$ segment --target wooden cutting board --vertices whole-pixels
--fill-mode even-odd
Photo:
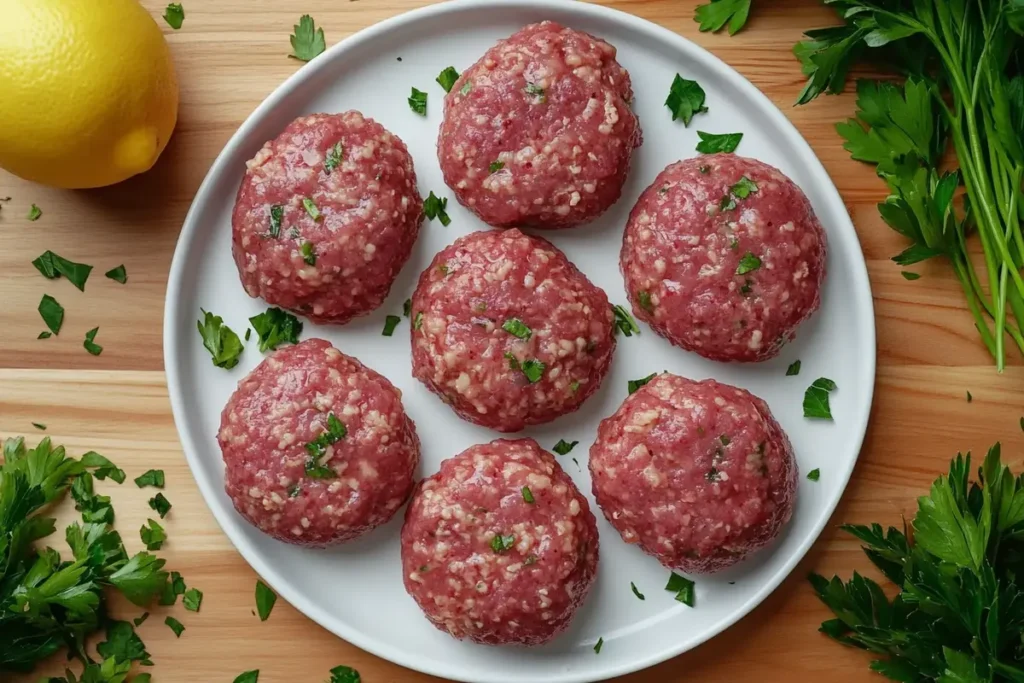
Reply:
[[[305,0],[300,4],[266,0],[185,0],[186,22],[176,33],[159,20],[173,51],[181,81],[179,128],[153,171],[115,187],[83,193],[37,187],[0,172],[0,195],[14,197],[0,212],[0,436],[42,436],[30,423],[46,423],[48,434],[77,454],[95,448],[136,476],[151,467],[167,471],[166,495],[174,506],[165,523],[170,537],[163,554],[188,583],[205,591],[201,614],[159,608],[139,631],[157,665],[152,669],[156,683],[232,681],[242,670],[261,669],[260,683],[300,683],[326,680],[329,668],[343,663],[360,669],[365,683],[436,681],[393,665],[342,642],[281,601],[266,624],[253,616],[255,574],[232,548],[204,504],[181,453],[166,394],[161,347],[163,303],[171,255],[189,203],[216,154],[252,109],[301,64],[288,58],[288,36],[300,13],[309,13],[324,27],[329,45],[383,19],[427,3],[423,0]],[[832,126],[853,113],[853,96],[824,97],[808,107],[791,106],[804,81],[790,49],[805,29],[826,25],[835,18],[818,0],[758,0],[747,30],[735,37],[700,34],[691,16],[699,0],[606,0],[608,4],[666,26],[715,52],[751,80],[782,108],[812,144],[838,186],[853,217],[868,263],[877,314],[879,365],[871,427],[853,479],[831,525],[790,578],[754,613],[709,643],[674,660],[621,680],[643,683],[690,681],[730,683],[749,680],[850,682],[872,680],[865,654],[831,643],[815,629],[828,614],[803,578],[809,570],[846,576],[856,569],[877,577],[853,540],[833,527],[844,522],[898,524],[958,449],[981,451],[999,439],[1013,467],[1020,469],[1023,437],[1017,421],[1024,407],[1024,375],[1018,357],[1004,374],[998,376],[977,337],[955,278],[942,261],[915,268],[924,277],[908,283],[889,259],[904,247],[903,240],[881,222],[874,206],[886,193],[870,168],[850,160]],[[99,486],[114,496],[120,528],[132,551],[140,546],[136,530],[151,512],[145,505],[151,493],[128,483],[116,489],[108,480]],[[29,262],[47,248],[97,268],[84,294],[66,281],[44,281]],[[60,337],[36,340],[43,326],[35,308],[44,292],[57,297],[68,311]],[[98,325],[103,355],[92,357],[81,347],[85,332]],[[101,276],[103,272],[123,262],[130,278],[124,287]],[[167,611],[187,625],[179,640],[162,622]],[[163,14],[163,0],[143,1],[155,18]],[[44,211],[37,223],[24,219],[32,202]],[[136,616],[139,610],[121,609],[122,616]]]

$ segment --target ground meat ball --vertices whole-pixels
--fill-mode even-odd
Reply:
[[[792,515],[798,472],[791,444],[764,401],[746,391],[710,380],[699,382],[663,373],[629,397],[614,415],[602,421],[589,460],[595,498],[607,519],[627,543],[635,543],[667,567],[690,573],[714,572],[728,567],[774,540]]]
[[[641,144],[642,136],[637,116],[630,109],[632,90],[628,72],[616,62],[616,48],[595,37],[548,21],[526,27],[496,45],[463,73],[445,98],[445,113],[438,140],[438,157],[445,180],[460,202],[494,227],[566,228],[593,220],[618,200],[627,174],[633,150]]]
[[[267,143],[248,164],[233,210],[233,255],[247,294],[304,315],[315,322],[340,324],[376,309],[386,297],[397,274],[408,259],[420,227],[422,207],[411,158],[403,142],[374,121],[353,110],[342,114],[316,114],[294,120],[279,137]]]
[[[577,409],[600,385],[608,371],[615,345],[612,310],[604,292],[590,282],[558,249],[545,240],[513,230],[501,232],[483,231],[464,236],[438,254],[421,277],[412,299],[412,374],[436,393],[464,419],[504,432],[515,432],[528,425],[544,423]]]
[[[473,447],[443,462],[439,472],[420,483],[407,512],[401,538],[403,575],[406,589],[434,625],[457,638],[488,644],[541,644],[565,629],[589,591],[596,573],[599,547],[596,521],[585,498],[551,455],[531,439],[501,440]]]
[[[285,542],[314,546],[322,546],[355,538],[390,520],[412,492],[420,445],[413,422],[405,415],[399,391],[387,379],[318,338],[275,351],[243,379],[223,410],[218,438],[226,468],[225,489],[239,513],[262,531]]]
[[[672,343],[716,361],[762,361],[776,356],[784,343],[793,338],[796,328],[818,308],[826,258],[826,237],[804,193],[778,170],[762,162],[727,154],[698,157],[669,165],[640,197],[628,220],[621,255],[621,267],[634,313]]]

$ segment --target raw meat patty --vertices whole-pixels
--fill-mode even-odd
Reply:
[[[470,448],[442,463],[439,472],[421,482],[407,511],[401,537],[402,563],[405,588],[435,626],[457,638],[488,644],[540,645],[564,630],[589,591],[597,570],[599,544],[595,518],[585,498],[551,455],[531,439],[501,440]]]
[[[685,160],[668,166],[638,200],[626,226],[620,262],[634,314],[674,344],[716,361],[762,361],[776,356],[784,344],[793,338],[797,327],[818,308],[826,258],[826,237],[804,193],[778,170],[759,161],[726,153]]]
[[[399,391],[384,377],[332,347],[326,340],[313,339],[275,351],[243,379],[223,410],[218,438],[226,468],[225,488],[237,511],[260,530],[282,541],[303,545],[322,546],[355,538],[390,520],[410,495],[419,458],[419,442],[413,422],[405,415]]]
[[[386,297],[397,274],[408,259],[419,230],[423,210],[411,158],[403,142],[379,124],[354,110],[341,114],[316,114],[295,120],[277,138],[267,143],[248,164],[233,210],[233,254],[246,293],[321,323],[343,323],[376,309]]]
[[[412,351],[413,375],[441,397],[461,418],[504,432],[515,432],[529,425],[544,423],[573,411],[597,390],[609,369],[615,345],[612,310],[604,292],[589,281],[554,245],[514,229],[502,232],[484,231],[464,236],[435,256],[430,266],[422,274],[412,299]]]
[[[729,567],[774,540],[792,516],[798,471],[789,439],[771,414],[765,402],[746,391],[710,380],[699,382],[663,373],[628,397],[616,413],[600,423],[597,440],[591,448],[589,463],[595,497],[605,516],[627,543],[635,543],[667,567],[690,573],[714,572]]]
[[[643,141],[639,121],[630,108],[633,94],[628,72],[617,63],[615,48],[594,36],[549,22],[527,26],[499,43],[463,73],[445,98],[445,112],[438,140],[438,157],[445,180],[461,203],[494,227],[568,228],[593,220],[618,200],[629,169],[632,153]]]

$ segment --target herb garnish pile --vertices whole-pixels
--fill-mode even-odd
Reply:
[[[865,543],[865,553],[882,574],[901,589],[891,601],[877,583],[855,572],[849,581],[812,574],[809,578],[819,597],[837,616],[823,623],[819,630],[839,642],[871,651],[880,657],[871,663],[872,669],[897,682],[996,683],[1024,680],[1024,647],[1020,638],[1024,627],[1024,589],[1020,584],[1024,561],[1024,476],[1015,476],[1001,462],[998,443],[989,452],[971,483],[971,457],[957,454],[947,474],[934,481],[929,495],[919,499],[916,517],[901,530],[891,527],[884,533],[881,525],[845,525],[841,527]]]

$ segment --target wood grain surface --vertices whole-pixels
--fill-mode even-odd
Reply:
[[[392,665],[339,640],[280,601],[268,623],[252,615],[255,576],[214,523],[186,466],[173,423],[164,380],[161,343],[164,294],[172,252],[188,205],[216,154],[252,109],[300,64],[287,58],[291,27],[301,13],[310,13],[325,30],[329,44],[386,18],[427,3],[423,0],[302,0],[186,0],[185,27],[175,33],[160,21],[173,51],[182,84],[178,130],[153,171],[115,187],[85,192],[59,191],[32,185],[0,172],[0,195],[14,197],[0,212],[0,434],[40,438],[31,422],[46,423],[49,435],[76,454],[94,448],[136,476],[151,467],[167,471],[166,495],[174,505],[166,524],[170,538],[162,555],[205,595],[200,615],[170,609],[188,628],[178,640],[163,623],[165,607],[139,629],[156,665],[152,670],[156,682],[230,681],[243,670],[261,668],[261,683],[321,682],[338,663],[357,667],[366,683],[437,680]],[[871,426],[855,475],[828,529],[789,579],[751,615],[708,644],[654,668],[620,680],[636,683],[696,681],[718,683],[753,680],[854,682],[872,679],[865,654],[829,642],[815,630],[826,614],[803,577],[809,570],[846,576],[856,569],[875,576],[855,541],[834,528],[844,522],[897,524],[957,450],[981,451],[998,439],[1017,470],[1024,438],[1017,423],[1024,406],[1024,369],[1016,357],[1003,375],[996,374],[976,334],[954,277],[941,261],[921,266],[922,279],[908,283],[888,258],[903,248],[903,240],[881,222],[874,206],[885,193],[871,169],[849,159],[832,127],[853,111],[853,96],[825,97],[806,107],[791,107],[804,79],[789,49],[805,29],[830,24],[834,16],[816,0],[759,0],[747,30],[735,37],[700,34],[691,16],[699,0],[606,0],[608,4],[666,26],[713,51],[761,88],[792,120],[815,149],[838,186],[853,217],[868,264],[877,316],[879,369]],[[46,248],[97,267],[85,293],[41,277],[29,262]],[[132,550],[139,548],[137,528],[150,513],[145,503],[151,492],[127,483],[115,490],[109,481],[99,485],[114,497],[121,530]],[[68,310],[60,337],[37,341],[43,326],[36,309],[42,293],[54,294]],[[81,347],[85,332],[99,324],[104,353],[94,358]],[[124,287],[102,277],[103,272],[123,262],[130,278]],[[39,205],[44,215],[34,224],[24,219],[31,203]],[[163,13],[163,0],[144,0],[155,18]],[[138,612],[118,606],[125,617]]]

